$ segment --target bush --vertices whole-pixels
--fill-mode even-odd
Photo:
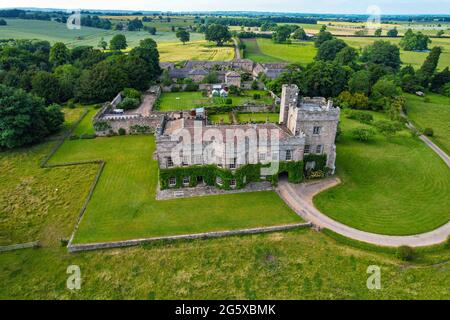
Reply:
[[[386,136],[392,136],[402,129],[402,124],[398,122],[395,122],[381,120],[374,123],[375,127],[377,128],[380,133]]]
[[[195,83],[188,83],[185,87],[185,91],[190,92],[194,92],[198,91],[199,87],[199,85]]]
[[[258,100],[261,99],[261,95],[259,93],[255,93],[254,95],[253,93],[253,98],[254,100]]]
[[[98,121],[94,123],[93,126],[96,131],[108,131],[106,130],[111,129],[111,125],[108,122],[104,121]]]
[[[137,90],[132,88],[125,88],[122,92],[123,97],[125,98],[129,98],[136,99],[140,101],[141,97],[141,93]]]
[[[372,123],[374,119],[373,118],[372,114],[366,112],[358,111],[350,111],[347,116],[347,118],[351,119],[356,120],[362,123],[368,124]]]
[[[128,98],[123,99],[121,103],[118,106],[118,108],[126,110],[133,109],[137,108],[138,107],[140,103],[139,99],[134,98],[130,98],[126,97]]]
[[[81,139],[92,139],[96,138],[96,134],[82,134],[78,137]]]
[[[434,135],[434,130],[431,128],[425,128],[423,134],[424,132],[424,135],[431,137]]]
[[[363,127],[359,127],[352,130],[352,135],[358,140],[364,142],[366,142],[373,138],[375,136],[375,132],[372,129]]]
[[[172,86],[171,91],[172,92],[180,92],[181,88],[180,90],[180,87],[176,86]]]
[[[119,128],[118,133],[118,134],[123,136],[124,135],[126,134],[126,130],[123,128]]]
[[[450,249],[450,235],[449,235],[446,241],[444,246],[446,247],[444,248]]]
[[[231,98],[226,98],[225,103],[227,105],[232,105],[233,102]]]
[[[414,249],[408,246],[400,246],[399,248],[398,246],[397,252],[396,254],[399,259],[403,261],[411,261],[415,258],[415,254]]]

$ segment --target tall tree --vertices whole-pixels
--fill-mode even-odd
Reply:
[[[424,78],[424,82],[425,80],[427,85],[431,80],[437,68],[438,62],[439,64],[439,59],[442,52],[442,48],[440,47],[434,47],[429,54],[420,69],[420,71]]]
[[[223,46],[224,42],[230,41],[231,39],[231,34],[227,26],[222,25],[218,24],[212,24],[207,27],[205,34],[205,39],[209,41],[216,42],[217,46]]]
[[[183,29],[178,29],[176,33],[176,37],[183,43],[183,46],[185,43],[190,41],[190,33],[187,31]]]
[[[333,35],[330,32],[326,31],[326,27],[325,25],[325,29],[321,29],[321,30],[316,36],[315,42],[315,46],[318,48],[325,42],[333,39]]]
[[[59,66],[68,63],[70,59],[70,54],[68,49],[65,44],[61,42],[56,42],[52,47],[50,51],[49,60],[50,63],[54,66]]]
[[[110,49],[113,50],[121,50],[126,49],[128,45],[127,42],[125,35],[121,34],[116,34],[110,41]]]
[[[343,40],[339,39],[332,39],[334,40],[329,40],[322,43],[317,52],[315,59],[318,60],[327,61],[331,61],[335,59],[337,54],[343,49],[348,46],[347,45]]]
[[[273,40],[278,43],[282,43],[287,41],[289,38],[291,33],[291,29],[289,26],[285,25],[280,25],[282,26],[278,26],[273,34]]]
[[[395,28],[388,30],[387,35],[389,37],[397,37],[398,35],[398,30]]]
[[[388,41],[378,40],[373,43],[373,44],[368,46],[364,49],[361,57],[362,61],[374,64],[378,64],[390,67],[395,70],[398,70],[401,64],[400,55],[400,50],[396,45],[392,44]]]

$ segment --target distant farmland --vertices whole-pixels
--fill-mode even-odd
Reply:
[[[156,42],[178,42],[174,32],[159,32],[155,35],[151,35],[147,32],[142,31],[130,32],[125,32],[86,27],[83,27],[79,30],[68,30],[65,24],[52,21],[26,20],[16,19],[6,19],[8,25],[0,27],[0,39],[35,39],[46,40],[51,43],[60,42],[64,42],[67,46],[72,47],[84,45],[97,46],[99,41],[102,37],[108,42],[116,34],[122,33],[126,36],[129,46],[133,47],[137,45],[141,39],[152,37]],[[192,41],[203,39],[203,35],[198,33],[194,33],[190,35]]]

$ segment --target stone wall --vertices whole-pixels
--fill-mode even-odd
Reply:
[[[291,224],[278,226],[264,227],[248,229],[202,233],[172,236],[138,239],[122,241],[94,243],[86,244],[72,244],[68,246],[68,251],[72,253],[75,252],[102,249],[116,248],[133,246],[158,241],[167,241],[184,240],[199,239],[214,238],[237,235],[246,235],[262,233],[285,231],[294,229],[311,227],[311,223],[298,223],[296,224]]]

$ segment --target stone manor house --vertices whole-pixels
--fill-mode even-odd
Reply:
[[[191,112],[174,114],[164,117],[156,132],[157,151],[156,153],[159,164],[161,189],[187,187],[192,187],[201,184],[213,185],[230,189],[238,189],[250,182],[265,180],[285,171],[290,175],[303,175],[303,168],[314,170],[318,164],[314,159],[322,159],[323,165],[320,170],[326,169],[330,174],[334,173],[336,154],[335,141],[340,112],[340,108],[333,106],[333,102],[319,97],[311,98],[299,97],[299,88],[295,85],[283,85],[278,123],[227,125],[209,125],[207,114]],[[279,163],[278,171],[266,174],[260,167],[265,167],[275,161]],[[301,167],[294,165],[301,162]]]

